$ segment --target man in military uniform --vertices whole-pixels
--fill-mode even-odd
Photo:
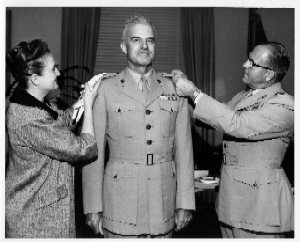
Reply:
[[[126,237],[143,238],[171,237],[173,229],[180,230],[188,224],[192,217],[192,212],[195,208],[194,181],[193,172],[193,157],[190,121],[187,99],[177,96],[172,80],[156,73],[152,66],[155,55],[155,30],[153,24],[140,15],[128,20],[125,25],[121,47],[122,51],[127,55],[128,66],[119,74],[102,82],[94,106],[94,121],[98,150],[98,159],[83,168],[83,192],[84,212],[87,217],[87,223],[96,233],[103,232],[105,237],[110,238]],[[107,142],[109,146],[109,160],[104,169],[105,148]]]
[[[175,71],[179,75],[173,76],[178,95],[193,97],[196,106],[192,116],[214,127],[224,133],[223,144],[223,162],[221,170],[220,188],[216,205],[216,209],[221,225],[221,231],[224,238],[272,238],[283,237],[285,233],[294,229],[294,201],[291,186],[281,165],[288,146],[293,135],[294,125],[294,98],[283,90],[281,82],[288,70],[290,63],[290,58],[284,46],[278,43],[272,42],[256,46],[249,55],[249,59],[243,64],[244,74],[242,81],[249,87],[239,93],[227,104],[219,103],[211,97],[203,93],[185,76]]]

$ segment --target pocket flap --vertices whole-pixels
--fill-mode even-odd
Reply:
[[[105,174],[110,177],[114,179],[114,180],[118,180],[124,178],[128,178],[137,177],[137,167],[135,166],[131,166],[134,164],[128,164],[120,163],[116,164],[112,163],[114,165],[109,166],[105,171]]]
[[[172,113],[180,111],[181,104],[180,106],[178,102],[168,101],[162,101],[161,100],[160,105],[161,110],[167,111],[171,113]]]
[[[43,207],[48,206],[62,199],[67,197],[68,195],[68,191],[65,184],[62,185],[56,188],[56,190],[43,195],[38,199],[38,208],[42,208]]]
[[[135,108],[135,103],[133,102],[111,102],[113,103],[109,103],[108,107],[108,111],[116,112],[120,112],[133,111],[137,108]]]
[[[243,183],[253,186],[263,185],[268,184],[276,183],[276,177],[274,171],[270,169],[252,169],[240,168],[234,170],[234,180]]]

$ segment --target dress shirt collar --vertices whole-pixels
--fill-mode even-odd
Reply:
[[[252,95],[254,95],[263,89],[256,89],[252,91]]]
[[[138,86],[141,79],[141,74],[139,74],[135,72],[129,68],[127,67],[128,72],[129,72],[133,79],[137,84]],[[151,68],[145,75],[144,73],[144,77],[145,77],[147,81],[147,85],[149,89],[151,85],[151,81],[153,73],[153,69]]]

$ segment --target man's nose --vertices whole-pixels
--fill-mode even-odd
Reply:
[[[146,49],[148,49],[148,45],[147,40],[143,40],[141,43],[141,48]]]
[[[245,68],[248,68],[249,66],[249,59],[247,59],[243,64],[244,69]]]
[[[56,76],[60,76],[60,72],[56,67],[56,73],[55,71]]]

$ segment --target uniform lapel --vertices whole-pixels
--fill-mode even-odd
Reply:
[[[256,94],[252,96],[245,99],[243,98],[240,99],[240,102],[237,102],[233,109],[238,110],[243,109],[245,108],[255,104],[264,102],[277,93],[282,87],[281,83],[276,83],[271,86],[267,88],[263,89]],[[244,95],[244,97],[248,94],[247,91]]]
[[[155,71],[153,69],[153,73],[151,83],[149,95],[147,101],[147,107],[150,104],[160,96],[164,93],[164,89],[162,88],[161,81],[161,77],[157,75]]]
[[[245,91],[247,92],[244,92],[240,99],[236,104],[234,107],[235,110],[243,109],[243,108],[248,106],[254,103],[257,99],[257,95],[254,95],[250,97],[246,97],[249,95],[249,91]],[[251,91],[253,91],[252,89]]]
[[[125,95],[144,105],[144,106],[146,105],[146,101],[144,96],[142,92],[129,73],[126,69],[121,73],[120,77],[121,91],[124,95]]]

